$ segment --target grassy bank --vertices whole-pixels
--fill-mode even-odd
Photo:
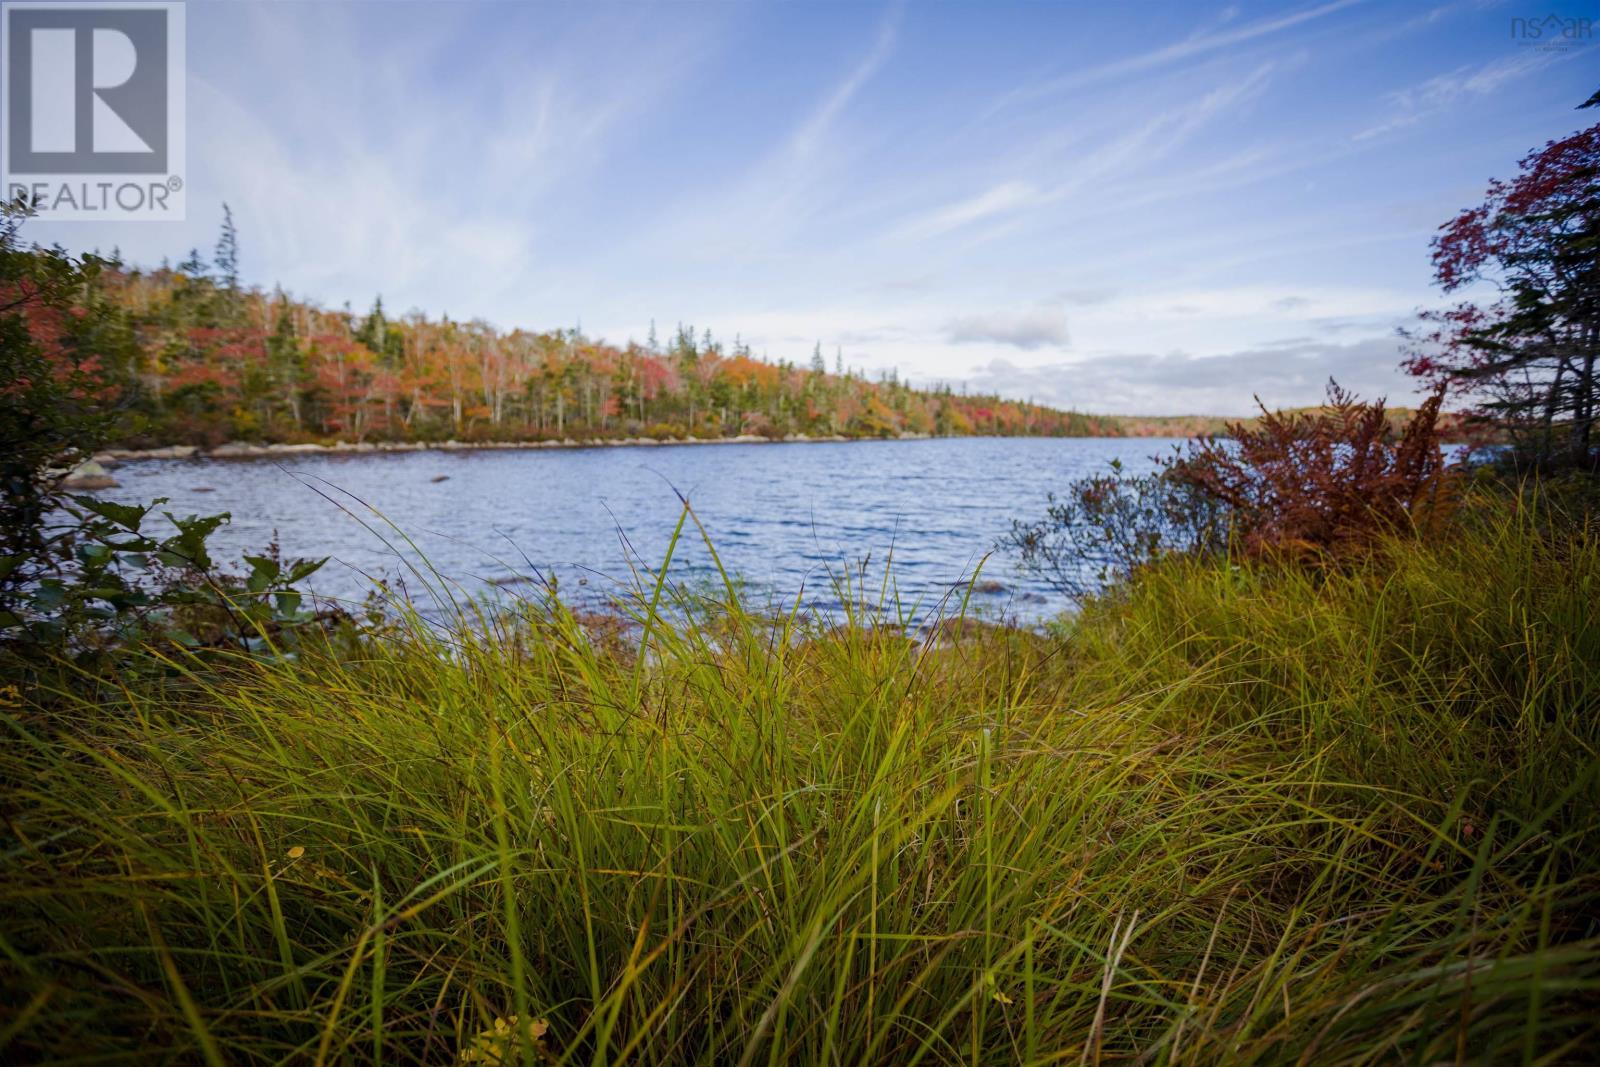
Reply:
[[[576,1063],[1180,1063],[1549,1062],[1586,1058],[1600,1039],[1600,757],[1600,543],[1574,526],[1555,532],[1502,507],[1473,512],[1449,543],[1391,546],[1351,572],[1327,577],[1178,561],[1089,608],[1067,636],[968,628],[961,640],[920,645],[859,624],[806,638],[737,610],[693,628],[647,619],[648,658],[560,616],[485,638],[439,638],[420,626],[283,662],[206,663],[149,650],[114,678],[30,692],[0,714],[4,820],[0,1039],[9,1059],[395,1063],[528,1058]]]

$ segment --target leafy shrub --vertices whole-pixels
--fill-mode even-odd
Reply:
[[[103,651],[131,641],[163,637],[190,647],[220,646],[260,650],[273,639],[319,617],[303,607],[304,596],[294,587],[321,567],[323,560],[280,560],[274,547],[264,555],[244,557],[251,573],[242,577],[221,572],[210,556],[206,540],[231,517],[227,514],[180,517],[163,511],[175,532],[161,538],[146,531],[144,523],[163,497],[147,505],[126,504],[75,495],[58,509],[47,540],[50,550],[31,581],[0,618],[0,643],[12,650],[41,649],[71,653]]]
[[[1110,473],[1075,480],[1062,495],[1050,494],[1045,517],[1028,523],[1017,519],[1002,544],[1020,554],[1024,567],[1080,602],[1166,553],[1212,554],[1225,546],[1228,528],[1227,512],[1177,474],[1169,463],[1151,475],[1129,476],[1118,461],[1112,461]]]
[[[131,334],[125,316],[109,307],[95,295],[102,261],[93,256],[74,259],[60,249],[23,248],[18,231],[31,212],[28,204],[19,200],[0,206],[0,615],[14,609],[18,597],[37,575],[33,564],[49,552],[43,527],[62,476],[114,432],[119,404],[131,379]]]
[[[151,508],[61,494],[63,475],[120,429],[123,403],[134,386],[137,355],[127,314],[101,300],[97,290],[104,261],[92,256],[73,258],[61,250],[23,247],[19,233],[32,208],[18,199],[0,211],[0,649],[10,657],[99,652],[158,632],[187,645],[223,645],[248,648],[311,619],[293,586],[320,566],[320,561],[279,562],[273,553],[248,558],[249,576],[227,576],[212,563],[205,541],[229,516],[168,517],[176,532],[161,538],[143,529]]]
[[[1269,412],[1264,407],[1255,425],[1230,424],[1227,439],[1197,439],[1173,464],[1170,473],[1230,515],[1236,547],[1251,555],[1288,553],[1300,557],[1337,557],[1386,534],[1411,530],[1421,534],[1435,533],[1452,511],[1454,473],[1443,455],[1438,424],[1443,390],[1436,390],[1396,435],[1382,400],[1365,404],[1330,380],[1325,407],[1307,412]]]
[[[1195,438],[1171,456],[1158,457],[1156,473],[1130,478],[1115,461],[1109,474],[1078,479],[1059,497],[1052,494],[1044,519],[1017,522],[1001,544],[1019,553],[1023,567],[1079,601],[1167,554],[1213,555],[1229,550],[1250,557],[1294,558],[1306,562],[1335,562],[1388,534],[1434,534],[1453,512],[1459,472],[1443,456],[1440,426],[1441,391],[1434,392],[1397,433],[1382,400],[1364,404],[1330,380],[1325,407],[1309,411],[1263,413],[1254,423],[1230,423],[1226,437]]]

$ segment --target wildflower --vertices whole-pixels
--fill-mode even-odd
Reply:
[[[535,1049],[544,1050],[543,1039],[549,1028],[548,1020],[538,1019],[519,1026],[519,1015],[508,1017],[496,1017],[492,1027],[476,1035],[469,1046],[461,1051],[458,1062],[462,1064],[477,1063],[498,1065],[510,1062],[517,1044],[524,1040]]]

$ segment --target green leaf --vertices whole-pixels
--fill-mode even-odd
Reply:
[[[82,495],[74,495],[70,498],[87,510],[131,531],[137,533],[144,518],[155,504],[164,502],[165,498],[159,498],[146,506],[124,504]]]
[[[324,557],[316,560],[303,559],[294,561],[289,573],[285,580],[286,584],[292,585],[302,580],[318,570],[326,563],[329,557]]]
[[[261,592],[269,588],[280,572],[280,567],[277,561],[267,557],[245,555],[244,560],[251,565],[252,571],[247,580],[247,589],[251,592]]]
[[[229,512],[208,516],[190,516],[180,519],[165,511],[166,516],[180,532],[163,543],[163,549],[202,570],[209,570],[212,565],[205,541],[219,526],[231,520]]]
[[[276,578],[280,570],[279,562],[269,557],[246,555],[242,559],[252,567],[253,572],[266,574],[269,579]]]

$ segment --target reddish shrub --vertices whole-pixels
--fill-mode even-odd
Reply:
[[[1207,438],[1194,443],[1172,466],[1172,473],[1230,511],[1236,546],[1251,555],[1285,555],[1309,559],[1335,557],[1370,544],[1378,535],[1398,532],[1428,535],[1447,519],[1453,507],[1456,471],[1443,456],[1439,423],[1443,390],[1436,390],[1397,433],[1390,423],[1383,400],[1365,404],[1330,380],[1326,407],[1310,411],[1271,412],[1264,409],[1255,424],[1230,424],[1227,438]]]

